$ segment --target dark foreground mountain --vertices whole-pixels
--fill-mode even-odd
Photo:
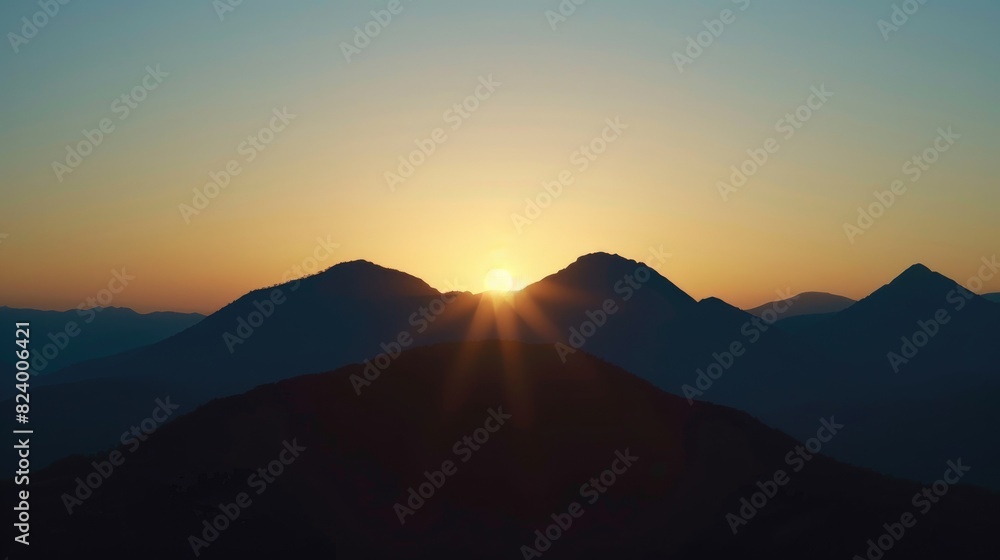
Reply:
[[[799,443],[737,411],[671,396],[605,362],[580,352],[564,364],[550,345],[488,342],[434,346],[405,352],[357,395],[352,377],[365,375],[363,366],[300,377],[212,403],[155,431],[141,444],[86,458],[70,458],[31,476],[31,549],[14,543],[11,558],[184,558],[198,556],[206,558],[536,558],[527,546],[548,558],[813,559],[862,557],[890,527],[900,538],[887,537],[897,559],[995,558],[999,548],[993,532],[1000,521],[1000,497],[972,487],[948,485],[934,503],[921,497],[922,485],[891,479],[819,456],[791,460]],[[809,428],[835,446],[839,420],[817,413]],[[915,515],[916,527],[896,529],[905,513]],[[943,473],[959,457],[939,457]],[[771,483],[781,470],[783,486]],[[98,487],[88,495],[87,478]]]
[[[0,305],[0,323],[9,324],[28,322],[34,347],[31,370],[35,374],[49,374],[67,366],[91,359],[120,353],[159,341],[178,333],[202,320],[205,316],[195,313],[155,312],[142,314],[123,307],[101,307],[63,311],[55,311],[13,308]]]
[[[992,294],[987,294],[983,295],[984,298],[995,303],[1000,303],[1000,293],[990,293]]]
[[[780,315],[782,320],[797,316],[833,313],[842,311],[854,304],[855,300],[838,295],[822,292],[804,292],[791,298],[773,301],[745,311],[750,314],[759,317],[766,312],[782,305],[788,305],[789,309]]]

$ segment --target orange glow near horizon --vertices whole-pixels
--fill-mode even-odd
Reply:
[[[119,269],[136,278],[108,305],[132,308],[140,312],[171,311],[211,313],[248,292],[297,277],[296,270],[305,275],[316,241],[298,244],[305,247],[290,264],[272,266],[265,264],[281,262],[274,249],[262,247],[257,259],[234,253],[215,256],[206,250],[188,252],[181,262],[200,263],[187,268],[172,264],[174,259],[182,259],[181,251],[164,247],[162,259],[123,258],[118,262],[106,258],[89,263],[80,253],[66,258],[32,263],[32,275],[8,274],[0,291],[0,305],[45,309],[73,309],[101,291]],[[663,265],[652,262],[641,252],[621,255],[646,263],[695,298],[718,297],[737,307],[749,308],[778,299],[778,290],[831,292],[858,300],[887,283],[913,263],[920,262],[964,285],[990,257],[949,255],[941,264],[915,256],[845,264],[823,261],[777,273],[772,267],[785,265],[776,261],[771,267],[759,264],[765,261],[750,255],[728,254],[725,261],[699,254],[686,256],[673,247],[673,257]],[[317,264],[317,270],[360,258],[419,277],[441,292],[456,290],[477,293],[495,291],[502,296],[508,286],[519,289],[561,269],[592,249],[558,253],[550,250],[532,260],[522,260],[504,252],[501,258],[477,255],[455,261],[427,262],[416,254],[386,254],[384,259],[347,250],[344,243],[336,254]],[[996,278],[985,286],[982,293],[1000,291]],[[3,247],[17,257],[18,246]],[[141,252],[129,253],[129,257],[147,256]],[[495,268],[499,261],[509,268]]]
[[[418,277],[440,290],[518,290],[593,252],[614,253],[649,264],[697,300],[713,296],[745,309],[775,299],[777,290],[828,292],[861,299],[917,262],[963,283],[998,251],[1000,192],[993,181],[1000,126],[994,67],[1000,46],[989,43],[991,18],[941,11],[927,49],[888,47],[872,25],[866,38],[832,31],[859,24],[852,11],[795,4],[818,15],[788,26],[784,17],[759,17],[681,74],[669,55],[706,16],[703,2],[644,3],[644,9],[579,9],[572,24],[555,34],[533,2],[465,3],[415,7],[351,63],[338,54],[356,23],[371,19],[365,3],[272,3],[241,11],[239,25],[217,25],[213,18],[166,3],[145,15],[144,41],[136,41],[131,11],[33,41],[30,54],[0,58],[12,80],[2,91],[6,136],[0,206],[0,305],[70,310],[99,292],[122,267],[136,279],[109,304],[137,309],[212,312],[252,290],[361,258]],[[144,65],[161,62],[169,77],[125,120],[109,110],[110,102],[142,80]],[[58,177],[52,167],[106,117],[117,127],[79,166]],[[781,146],[737,191],[720,197],[719,184],[772,136]],[[852,222],[898,179],[909,189],[855,239],[843,227]],[[775,124],[808,102],[814,87],[836,93],[791,138]],[[934,145],[940,128],[954,128],[958,143],[914,178],[906,163]],[[246,151],[246,139],[273,124],[277,110],[289,116],[260,150]],[[387,179],[415,152],[417,162],[401,181]],[[651,247],[673,254],[665,262],[649,262]],[[241,171],[223,181],[216,178],[235,161]],[[999,274],[982,291],[1000,292]],[[287,26],[279,41],[260,40]],[[476,107],[458,119],[455,107]]]

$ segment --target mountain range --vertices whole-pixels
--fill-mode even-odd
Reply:
[[[37,379],[41,465],[73,453],[94,453],[114,444],[121,429],[145,417],[156,399],[171,395],[184,414],[213,399],[240,394],[262,384],[359,363],[374,377],[393,371],[399,352],[426,345],[499,339],[544,345],[567,366],[588,353],[692,401],[708,401],[742,410],[796,438],[807,438],[818,412],[837,415],[852,427],[826,452],[836,458],[888,474],[916,480],[934,480],[943,456],[962,456],[979,465],[1000,459],[998,440],[990,428],[1000,423],[1000,414],[992,404],[999,395],[997,338],[1000,334],[1000,308],[974,294],[961,294],[956,283],[922,266],[914,266],[866,298],[840,311],[819,314],[807,323],[792,324],[807,315],[770,323],[712,297],[698,302],[668,280],[639,262],[596,252],[520,291],[509,294],[441,293],[415,277],[364,261],[345,262],[314,276],[249,293],[191,327],[164,340],[118,355],[77,364]],[[905,363],[890,361],[889,353],[908,354],[902,344],[941,309],[950,310],[951,320]],[[968,480],[1000,489],[1000,474],[980,468],[969,475]],[[354,378],[350,388],[362,397],[371,389],[368,378]],[[85,423],[67,427],[66,418],[87,418]],[[954,293],[965,303],[955,311]]]
[[[31,364],[31,373],[43,375],[86,360],[113,355],[150,344],[169,337],[199,322],[205,316],[195,313],[155,312],[142,314],[124,307],[98,307],[58,311],[15,308],[0,306],[0,323],[30,322],[31,336],[37,345]]]

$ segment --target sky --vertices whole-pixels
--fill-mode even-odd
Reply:
[[[38,2],[16,0],[0,5],[1,73],[0,305],[71,309],[108,286],[118,271],[132,278],[110,304],[149,310],[213,311],[253,289],[344,261],[363,259],[412,274],[443,290],[456,286],[480,292],[491,271],[509,271],[517,286],[536,281],[587,253],[605,251],[648,262],[652,248],[671,255],[655,268],[697,299],[714,295],[743,308],[774,299],[778,290],[823,291],[861,298],[918,261],[965,284],[998,251],[1000,194],[994,171],[1000,141],[998,4],[987,0],[907,2],[855,0],[827,3],[785,0],[637,1],[505,0],[300,1],[72,2],[43,17]],[[1000,291],[1000,275],[980,291]]]

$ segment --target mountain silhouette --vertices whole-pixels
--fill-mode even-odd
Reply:
[[[826,356],[836,356],[847,363],[836,385],[826,387],[826,393],[801,404],[798,411],[789,408],[784,419],[771,422],[797,436],[793,427],[810,416],[815,406],[831,406],[866,429],[847,434],[832,453],[839,459],[910,478],[928,478],[932,464],[926,458],[960,452],[969,460],[984,465],[1000,460],[1000,444],[991,427],[1000,424],[1000,413],[994,404],[1000,395],[1000,308],[923,265],[913,265],[885,286],[843,311],[823,316],[822,320],[796,326],[794,333]],[[1000,489],[1000,473],[989,470],[976,473],[975,482]]]
[[[850,307],[802,332],[839,355],[849,356],[853,362],[886,363],[886,355],[894,349],[899,350],[901,337],[911,336],[939,314],[947,321],[933,337],[933,343],[922,349],[908,369],[941,371],[945,368],[993,371],[1000,355],[1000,348],[992,343],[1000,332],[1000,309],[962,287],[957,282],[918,264],[909,268],[892,281]]]
[[[625,277],[636,275],[640,268],[650,272],[650,279],[642,284],[648,284],[648,289],[658,294],[663,301],[681,309],[692,309],[696,303],[693,298],[668,280],[643,263],[622,257],[616,254],[600,253],[592,253],[580,257],[566,268],[544,278],[538,282],[530,285],[525,289],[529,292],[537,292],[558,291],[570,293],[609,294]],[[626,284],[622,284],[621,291],[625,290]]]
[[[0,306],[0,322],[7,324],[26,322],[30,324],[32,342],[36,345],[31,370],[33,374],[49,374],[67,366],[91,359],[116,354],[153,343],[178,333],[202,320],[205,316],[195,313],[155,312],[149,313],[138,313],[125,307],[100,307],[62,311],[51,311]]]
[[[35,422],[40,443],[32,458],[41,466],[67,454],[95,452],[115,442],[122,427],[144,418],[155,399],[173,395],[183,414],[214,398],[242,393],[256,386],[307,373],[324,371],[369,358],[381,351],[380,344],[409,329],[412,313],[443,295],[416,277],[364,261],[341,263],[318,274],[250,292],[182,332],[153,344],[109,357],[82,362],[34,380],[32,389],[39,403]],[[87,402],[105,402],[120,381],[123,391],[134,397],[98,408]],[[86,422],[105,429],[65,428],[66,417],[87,418]]]
[[[131,352],[78,364],[39,381],[33,390],[51,411],[39,415],[37,462],[40,466],[72,453],[92,453],[113,444],[122,428],[142,419],[153,400],[172,394],[184,414],[212,399],[239,394],[259,385],[361,362],[373,374],[389,375],[400,351],[438,343],[507,340],[545,344],[568,365],[584,353],[597,356],[674,394],[741,409],[795,437],[806,438],[815,410],[834,410],[863,428],[844,436],[830,453],[840,459],[902,477],[931,481],[939,467],[939,457],[957,452],[986,465],[1000,448],[988,427],[1000,421],[994,402],[998,395],[996,347],[999,308],[983,299],[960,297],[969,302],[899,374],[893,372],[885,354],[899,349],[900,337],[914,334],[919,320],[931,319],[958,285],[922,266],[912,267],[883,288],[841,312],[823,315],[792,330],[784,325],[804,316],[771,324],[713,297],[697,301],[643,263],[599,252],[580,258],[565,268],[514,294],[441,293],[412,276],[363,261],[344,263],[307,278],[249,293],[180,334]],[[1000,489],[1000,476],[978,468],[968,480]],[[103,406],[118,380],[132,398]],[[66,417],[86,419],[102,430],[66,429]],[[962,411],[944,419],[935,410]],[[240,331],[257,313],[262,321]],[[279,294],[281,303],[265,305]]]
[[[892,479],[814,455],[797,465],[787,459],[799,443],[738,411],[703,403],[690,404],[584,352],[564,364],[550,346],[493,341],[432,346],[407,351],[361,395],[356,394],[350,377],[365,375],[364,366],[354,365],[330,373],[302,376],[214,402],[159,429],[133,452],[122,446],[124,460],[90,497],[66,511],[66,498],[107,454],[67,459],[32,476],[32,553],[48,557],[175,558],[192,556],[190,536],[204,536],[205,526],[247,494],[250,502],[198,552],[222,558],[318,557],[357,558],[525,558],[522,546],[540,546],[557,558],[848,558],[860,554],[911,506],[922,485]],[[893,548],[898,558],[994,558],[999,548],[991,530],[1000,522],[1000,496],[978,489],[955,485]],[[789,476],[734,534],[730,521],[779,469]],[[576,502],[583,512],[548,545],[538,536]],[[816,410],[811,425],[814,432],[826,421],[836,428],[838,419]],[[428,493],[418,502],[409,494],[424,483]],[[278,473],[261,484],[261,467]],[[462,440],[479,430],[486,439]],[[273,469],[280,456],[290,462]]]
[[[788,310],[781,313],[781,320],[804,315],[810,315],[834,313],[844,310],[854,304],[855,300],[834,294],[819,292],[804,292],[791,297],[793,298],[772,301],[746,311],[752,315],[760,317],[766,311],[773,312],[777,309],[783,309],[786,305]]]
[[[220,395],[245,390],[264,382],[269,382],[307,372],[329,369],[329,364],[341,365],[363,360],[394,325],[406,326],[408,310],[442,294],[416,277],[360,260],[342,263],[315,275],[250,292],[211,315],[191,329],[127,355],[118,356],[106,362],[85,364],[52,377],[48,383],[116,376],[164,376],[175,382],[196,382],[210,392],[218,390]],[[221,367],[242,369],[239,375],[210,375]],[[282,347],[284,356],[274,352],[274,347]]]
[[[991,294],[986,294],[981,297],[983,297],[988,300],[996,303],[1000,303],[1000,293],[989,293]]]

